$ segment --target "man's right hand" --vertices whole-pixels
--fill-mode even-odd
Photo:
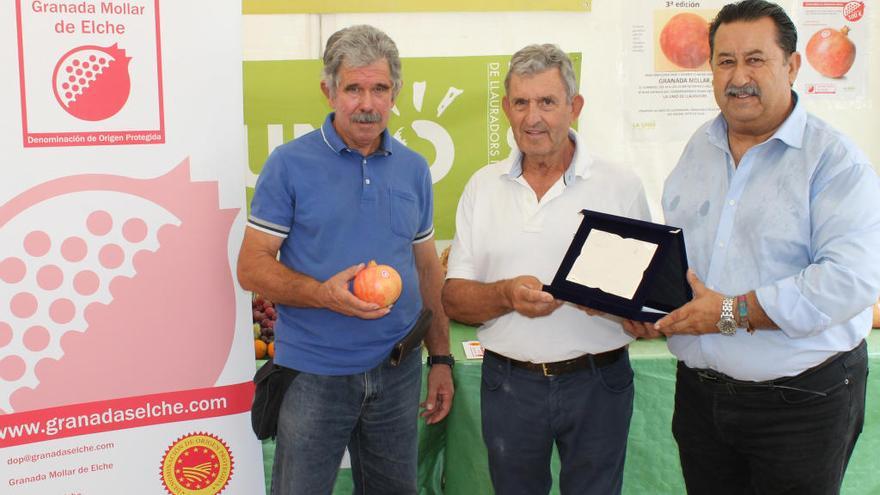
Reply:
[[[322,307],[344,315],[367,319],[378,319],[390,313],[391,306],[381,307],[374,303],[366,302],[356,297],[349,289],[350,282],[365,266],[364,262],[343,270],[320,284],[317,295]]]
[[[507,281],[504,292],[510,306],[515,311],[525,316],[532,318],[549,315],[563,304],[563,301],[557,300],[549,293],[542,291],[543,284],[534,276],[520,276]]]

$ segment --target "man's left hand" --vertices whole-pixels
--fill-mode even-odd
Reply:
[[[430,369],[428,376],[428,382],[426,398],[419,406],[425,410],[420,414],[425,420],[428,425],[434,424],[443,420],[448,414],[451,408],[454,392],[451,367],[444,364],[435,364]]]
[[[625,333],[636,339],[652,339],[662,337],[662,333],[656,329],[653,323],[623,319],[622,324]]]
[[[655,328],[661,333],[668,336],[678,334],[698,334],[719,333],[716,324],[720,318],[722,298],[722,294],[708,289],[699,279],[693,271],[689,269],[687,275],[687,279],[691,287],[694,297],[691,301],[670,313],[655,324]]]

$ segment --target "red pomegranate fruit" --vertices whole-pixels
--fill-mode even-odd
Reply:
[[[381,308],[393,304],[399,297],[402,290],[402,281],[400,275],[393,267],[386,265],[379,265],[374,261],[370,261],[366,267],[356,275],[353,284],[353,293],[363,301],[377,303]]]
[[[126,56],[125,51],[115,44],[108,47],[89,45],[77,47],[64,54],[56,65],[53,75],[53,87],[56,100],[71,115],[82,120],[93,121],[104,120],[118,113],[124,106],[129,96],[131,83],[128,70],[130,58]]]
[[[850,29],[845,26],[839,31],[831,28],[824,28],[813,34],[806,46],[806,57],[811,66],[822,75],[831,78],[841,78],[849,71],[853,64],[856,53],[856,47],[848,36]]]
[[[669,61],[680,67],[688,69],[696,69],[706,63],[710,55],[708,22],[697,14],[685,12],[673,16],[664,26],[660,34],[660,48]]]

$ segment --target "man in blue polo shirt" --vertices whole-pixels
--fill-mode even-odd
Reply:
[[[277,148],[268,159],[258,180],[237,269],[241,285],[275,301],[280,311],[276,328],[276,363],[301,371],[286,393],[280,412],[271,493],[310,494],[330,493],[346,446],[350,452],[356,493],[417,494],[417,422],[421,376],[420,352],[412,352],[396,367],[388,363],[392,346],[412,328],[423,305],[433,312],[434,319],[425,341],[435,365],[430,369],[424,416],[429,425],[447,416],[453,395],[447,321],[439,299],[443,277],[433,238],[432,181],[426,160],[391,137],[385,126],[401,84],[398,50],[388,35],[370,26],[355,26],[336,32],[327,42],[321,87],[333,110],[321,128]],[[349,283],[370,259],[394,267],[402,278],[402,296],[391,306],[383,307],[357,299],[349,290]]]

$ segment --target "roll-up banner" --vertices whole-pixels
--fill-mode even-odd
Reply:
[[[0,148],[3,157],[0,187],[0,394],[0,492],[7,494],[171,494],[264,493],[261,447],[250,430],[249,413],[254,369],[249,297],[235,282],[235,260],[245,220],[244,145],[239,1],[192,0],[58,1],[14,0],[0,6],[2,29],[0,89]]]

